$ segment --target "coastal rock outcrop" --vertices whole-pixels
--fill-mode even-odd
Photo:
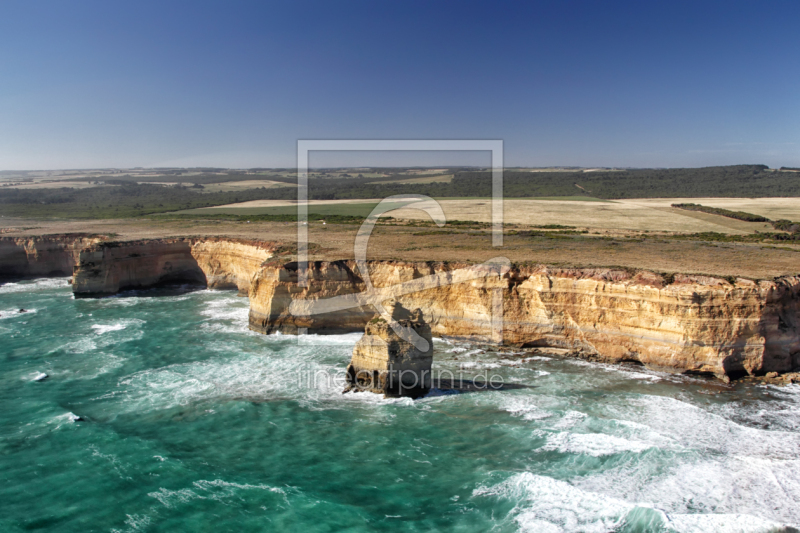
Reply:
[[[33,237],[0,237],[0,279],[16,279],[37,277],[64,276],[72,274],[74,266],[82,249],[92,244],[101,242],[102,237],[88,234],[58,234]]]
[[[559,269],[542,266],[516,266],[508,272],[396,296],[403,307],[421,310],[434,335],[487,341],[496,340],[498,326],[503,343],[525,347],[550,347],[566,349],[577,355],[603,361],[635,361],[653,368],[737,377],[744,374],[756,375],[772,371],[789,372],[800,365],[800,277],[785,277],[770,281],[726,280],[704,276],[676,275],[669,279],[652,272],[631,272],[613,269]],[[323,333],[359,330],[378,315],[371,305],[356,305],[341,312],[310,314],[313,302],[333,297],[361,293],[367,289],[353,261],[310,263],[307,288],[297,286],[297,264],[267,268],[251,286],[250,328],[262,332],[296,332]],[[379,261],[369,263],[370,277],[376,287],[385,287],[432,275],[457,277],[457,271],[468,265]],[[496,296],[499,291],[502,310],[498,321]]]
[[[414,343],[412,339],[402,338],[384,318],[378,317],[367,323],[364,334],[354,348],[352,359],[346,370],[347,384],[345,391],[367,391],[381,393],[387,396],[406,396],[417,397],[425,394],[431,387],[431,371],[433,355],[433,347],[431,329],[425,322],[420,309],[410,312],[395,301],[391,306],[392,319],[401,327],[414,331],[422,343]]]
[[[298,285],[298,263],[276,263],[276,243],[221,237],[172,238],[114,242],[98,235],[74,234],[0,238],[0,277],[8,279],[72,274],[75,297],[107,295],[129,288],[143,288],[170,282],[192,282],[213,288],[234,288],[250,297],[249,328],[262,333],[336,333],[362,331],[378,314],[373,304],[394,298],[405,309],[419,309],[433,336],[447,336],[526,347],[559,348],[581,357],[611,362],[634,361],[656,369],[711,374],[721,377],[762,376],[770,372],[787,373],[800,368],[800,277],[791,276],[759,281],[679,274],[667,276],[652,272],[615,269],[575,269],[520,265],[475,276],[464,274],[471,265],[434,262],[371,261],[366,264],[374,287],[368,288],[354,261],[321,261],[309,263],[307,287]],[[336,298],[335,307],[318,305]],[[363,297],[371,292],[378,300]]]
[[[133,241],[96,243],[81,250],[74,270],[73,289],[76,296],[93,296],[113,294],[125,289],[150,287],[166,283],[195,283],[212,288],[227,289],[236,288],[243,295],[248,293],[252,279],[258,273],[263,262],[271,257],[275,245],[266,242],[221,238],[174,238]]]

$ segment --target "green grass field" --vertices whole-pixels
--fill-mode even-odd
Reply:
[[[297,213],[297,206],[253,207],[219,206],[206,208],[185,210],[174,213],[181,215],[207,215],[220,214],[243,215],[293,215]],[[318,204],[310,203],[308,207],[309,214],[366,217],[380,203],[376,200],[375,202],[362,202],[327,204]],[[559,201],[604,202],[610,201],[582,196],[572,197],[549,197],[531,198],[528,200]],[[478,201],[482,200],[491,201],[491,198],[475,198],[463,197],[461,198],[435,198],[444,201],[461,200]],[[401,208],[400,203],[390,204]]]
[[[218,214],[243,215],[297,215],[297,206],[278,206],[276,207],[222,207],[184,210],[173,214],[186,215],[214,215]],[[367,217],[380,202],[325,204],[309,204],[308,209],[309,214],[324,215]],[[391,204],[400,207],[401,204]]]
[[[613,203],[613,200],[609,200],[584,196],[549,196],[547,197],[534,197],[524,198],[525,200],[540,201],[560,201],[558,202],[569,201],[596,202]],[[491,197],[435,197],[434,200],[491,200]],[[522,198],[510,197],[506,200],[518,200]]]

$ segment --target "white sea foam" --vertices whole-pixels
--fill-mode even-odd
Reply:
[[[671,515],[701,513],[725,514],[742,513],[796,525],[800,522],[800,512],[795,503],[800,497],[800,477],[797,473],[800,461],[773,461],[743,457],[706,457],[684,453],[675,457],[673,465],[665,469],[658,466],[658,460],[633,462],[606,471],[575,479],[574,484],[584,490],[607,494],[613,494],[630,501],[650,501]]]
[[[675,439],[667,435],[661,433],[647,425],[628,420],[613,420],[607,420],[607,426],[609,430],[620,436],[627,438],[650,443],[652,446],[664,449],[677,450],[684,449]]]
[[[642,380],[655,383],[662,375],[586,363],[588,371],[579,376],[581,388],[576,395],[562,388],[566,375],[556,373],[562,360],[535,356],[522,361],[545,360],[553,364],[541,365],[557,375],[538,382],[536,388],[500,393],[432,396],[419,402],[408,399],[388,400],[371,393],[341,395],[342,385],[330,380],[305,381],[316,372],[341,374],[360,333],[345,335],[261,336],[257,339],[221,335],[203,347],[211,352],[205,360],[146,370],[120,379],[118,389],[103,397],[120,411],[144,411],[208,401],[293,399],[306,409],[359,409],[357,416],[392,424],[396,410],[383,407],[391,402],[417,409],[438,409],[436,402],[462,402],[504,411],[516,418],[508,425],[526,438],[531,429],[538,439],[531,439],[531,451],[544,440],[544,449],[577,455],[566,460],[604,466],[563,481],[530,473],[517,474],[502,483],[476,489],[475,496],[511,499],[515,507],[508,518],[510,526],[527,531],[609,531],[643,513],[662,524],[665,531],[765,531],[779,523],[798,524],[800,517],[795,502],[800,500],[800,441],[794,416],[800,405],[800,387],[767,388],[777,401],[751,400],[728,404],[697,405],[667,397],[645,395]],[[108,353],[117,342],[140,337],[143,323],[95,319],[104,330],[94,329],[85,337],[58,349],[72,353],[97,352],[81,357],[64,357],[75,376],[107,359],[109,365],[121,365],[125,359]],[[262,490],[279,495],[283,489],[261,485],[234,484],[220,480],[200,481],[187,486],[163,488],[149,494],[165,508],[176,507],[194,499],[242,499],[243,491]],[[227,297],[208,305],[200,301],[207,328],[246,328],[247,309],[238,298]],[[513,366],[516,360],[491,359],[465,348],[457,361],[447,361],[451,368],[463,363],[467,369],[493,365]],[[600,382],[604,388],[630,379],[625,388],[639,393],[586,397],[579,395]],[[529,368],[507,371],[509,375],[548,375],[545,371]],[[81,432],[81,424],[73,425],[66,413],[52,423],[70,425]],[[44,369],[49,372],[59,358],[52,358]],[[664,393],[665,383],[647,388]],[[445,353],[449,345],[443,344],[436,347]],[[57,367],[51,374],[62,379]]]
[[[658,396],[641,396],[630,401],[631,411],[630,415],[635,416],[640,423],[644,423],[661,433],[669,435],[684,446],[690,448],[729,455],[748,456],[790,460],[796,458],[800,452],[800,435],[792,432],[767,430],[745,426],[735,422],[711,410],[705,409],[673,398]]]
[[[307,349],[311,347],[338,346],[354,346],[363,335],[362,333],[354,333],[330,335],[314,334],[292,335],[286,335],[278,333],[268,336],[284,340],[290,339],[299,346],[303,346]]]
[[[459,364],[459,368],[467,370],[468,369],[494,369],[499,368],[504,365],[494,362],[465,362]]]
[[[193,482],[191,489],[187,488],[176,490],[161,488],[157,491],[148,493],[148,496],[156,499],[165,507],[171,509],[196,499],[205,500],[214,500],[224,502],[232,498],[239,498],[242,491],[256,490],[269,492],[279,495],[286,502],[286,493],[284,489],[264,484],[243,484],[217,480],[201,480]]]
[[[574,411],[568,411],[559,421],[555,423],[552,427],[558,429],[565,429],[573,427],[588,417],[585,413]]]
[[[770,520],[749,515],[737,514],[670,514],[668,518],[667,527],[678,533],[706,533],[710,532],[723,533],[773,533],[784,528],[782,524]]]
[[[75,423],[80,417],[72,412],[68,412],[52,417],[48,422],[49,425],[54,425],[56,429],[64,425],[71,425]]]
[[[694,378],[687,376],[655,371],[641,367],[637,367],[625,366],[619,364],[594,362],[576,358],[565,358],[561,361],[573,365],[587,367],[593,370],[601,370],[607,374],[609,378],[621,377],[652,382],[666,381],[675,382],[690,382]],[[597,379],[598,375],[593,377]]]
[[[584,454],[596,457],[611,455],[628,452],[639,453],[653,447],[650,443],[626,439],[601,433],[576,433],[560,432],[549,437],[541,450],[546,451],[558,451],[562,453]]]
[[[381,395],[364,393],[342,394],[344,387],[344,371],[354,345],[360,334],[314,336],[314,345],[305,345],[310,339],[284,335],[260,336],[264,348],[262,353],[242,353],[225,342],[215,343],[205,346],[220,355],[201,361],[178,364],[137,372],[119,381],[120,393],[114,397],[121,401],[120,408],[124,410],[151,410],[211,400],[240,399],[263,401],[274,399],[295,399],[310,409],[335,409],[354,404],[371,404],[404,403],[415,405],[410,398],[384,399]],[[323,341],[326,350],[319,350]]]
[[[566,482],[526,472],[511,476],[508,480],[491,487],[479,487],[473,492],[474,496],[488,496],[511,500],[516,505],[509,515],[521,530],[526,532],[555,531],[607,532],[615,529],[622,524],[624,516],[635,506],[624,501],[583,491]]]
[[[123,530],[112,528],[111,533],[126,533],[144,531],[148,530],[152,523],[152,519],[149,515],[130,514],[126,514],[125,524],[127,528]]]
[[[202,480],[193,482],[194,486],[202,490],[223,489],[230,491],[243,490],[263,490],[276,493],[285,494],[283,489],[264,484],[259,484],[255,485],[251,484],[242,484],[233,482],[229,482],[219,479],[214,480]]]
[[[720,415],[715,411],[729,412],[723,407],[701,408],[672,398],[651,396],[640,396],[606,410],[617,419],[606,422],[606,431],[628,441],[643,443],[660,449],[660,453],[641,457],[613,468],[573,479],[572,484],[585,491],[603,494],[613,494],[627,501],[650,501],[670,515],[688,515],[676,520],[674,528],[679,531],[717,530],[722,531],[758,531],[771,526],[772,521],[795,525],[800,524],[800,511],[794,502],[800,501],[800,437],[796,433],[748,427]],[[551,444],[569,451],[580,451],[574,447],[575,435],[567,435]],[[695,519],[695,513],[712,514],[714,519]],[[748,520],[736,520],[735,514],[747,514]],[[726,525],[717,527],[715,520]]]
[[[205,309],[200,313],[207,318],[200,328],[216,332],[240,334],[245,333],[252,335],[259,335],[249,330],[248,323],[249,308],[244,301],[240,297],[231,295],[221,298],[212,299],[205,302]]]
[[[211,300],[205,303],[205,309],[200,313],[210,320],[232,320],[240,322],[246,325],[249,311],[249,307],[242,305],[242,300],[237,297],[227,297],[225,298],[219,298]]]
[[[257,335],[258,333],[249,330],[247,321],[245,318],[244,322],[236,323],[228,323],[216,321],[211,321],[205,322],[199,326],[203,330],[219,333],[248,334]]]
[[[619,373],[627,378],[654,382],[661,381],[663,377],[644,371],[633,372],[633,371],[618,370]]]
[[[108,308],[131,307],[149,304],[155,302],[165,305],[192,299],[208,291],[192,291],[170,296],[163,295],[161,288],[151,288],[149,289],[138,289],[128,290],[112,295],[93,300],[93,305]],[[194,287],[187,285],[182,287],[189,289]]]
[[[64,278],[43,278],[27,281],[11,282],[0,285],[0,294],[18,293],[25,292],[30,292],[55,289],[69,287],[69,277]]]
[[[710,512],[670,513],[651,501],[641,500],[628,501],[578,487],[568,482],[526,472],[514,475],[499,484],[489,487],[478,487],[472,494],[478,497],[494,497],[512,501],[515,505],[508,518],[514,521],[521,531],[540,532],[603,532],[614,531],[627,524],[643,524],[648,530],[671,531],[678,533],[697,533],[710,531],[729,533],[753,533],[773,531],[783,525],[771,519],[743,513],[716,513]]]
[[[157,499],[165,508],[173,508],[183,504],[202,497],[190,489],[170,490],[162,487],[157,491],[148,493],[148,496]]]
[[[781,386],[767,385],[760,388],[769,395],[771,399],[729,401],[716,407],[715,411],[723,417],[754,427],[768,427],[774,430],[782,430],[796,433],[800,431],[800,384]]]
[[[68,370],[66,370],[58,377],[68,379],[77,379],[84,380],[93,379],[121,367],[125,363],[126,358],[112,354],[103,352],[98,352],[93,354],[89,357],[83,358],[80,361],[71,363]]]
[[[60,379],[91,379],[110,372],[122,366],[127,358],[118,352],[120,344],[137,340],[143,337],[144,333],[141,327],[146,321],[138,319],[126,319],[104,324],[95,324],[90,327],[91,332],[48,351],[47,356],[58,356],[53,362],[53,374]],[[61,357],[63,356],[81,356],[79,357]]]
[[[127,326],[123,324],[103,325],[96,324],[96,325],[91,326],[96,332],[99,335],[113,331],[124,330]]]
[[[463,402],[509,413],[495,419],[499,428],[504,422],[524,437],[534,432],[530,451],[544,440],[544,449],[575,455],[574,463],[604,465],[562,481],[531,473],[516,474],[500,484],[476,488],[475,496],[505,498],[514,501],[508,524],[526,531],[609,531],[642,512],[662,524],[665,531],[764,531],[781,523],[800,524],[800,515],[795,502],[800,501],[800,441],[794,416],[800,409],[800,387],[766,388],[776,401],[752,400],[699,407],[673,398],[644,394],[643,380],[655,383],[662,375],[586,363],[577,395],[563,387],[566,374],[556,373],[562,360],[536,356],[524,360],[553,362],[542,366],[557,375],[538,382],[536,388],[485,394],[437,395],[416,402],[409,399],[387,400],[376,394],[341,394],[342,386],[331,380],[305,381],[315,373],[342,373],[360,333],[331,336],[324,335],[237,337],[221,335],[203,346],[211,353],[203,360],[149,369],[120,379],[118,388],[103,397],[112,410],[139,412],[208,401],[294,399],[305,409],[358,409],[357,415],[390,424],[398,410],[384,408],[390,402],[416,409],[440,409],[436,402]],[[94,327],[85,337],[66,344],[58,351],[90,355],[48,359],[43,369],[60,380],[59,359],[69,363],[73,376],[109,365],[122,365],[124,358],[108,353],[116,343],[142,337],[141,323],[95,318],[96,326],[115,328],[101,331]],[[183,487],[165,487],[149,494],[167,509],[197,499],[219,499],[231,502],[248,491],[267,491],[284,498],[283,490],[265,485],[234,484],[220,480],[202,480]],[[208,328],[246,328],[246,308],[238,298],[226,297],[213,304],[199,301]],[[457,357],[470,367],[507,364],[473,350]],[[614,385],[628,379],[625,393],[581,397],[597,383]],[[71,425],[74,432],[85,430],[66,414],[57,415],[47,428]],[[507,371],[509,375],[548,375],[545,371],[529,368]],[[647,388],[664,393],[669,383]],[[130,523],[146,524],[148,517],[139,517]],[[445,354],[449,344],[436,345]],[[451,368],[461,362],[449,360]]]
[[[57,348],[48,353],[48,355],[57,352],[63,352],[77,354],[85,353],[97,349],[97,345],[91,338],[83,338],[78,340],[66,343],[64,345]]]
[[[537,398],[528,396],[508,396],[502,400],[501,407],[506,411],[525,420],[537,420],[549,418],[556,414],[542,408],[537,404]]]
[[[6,319],[17,318],[21,318],[28,317],[32,313],[37,313],[37,309],[30,309],[26,308],[24,312],[20,312],[19,308],[13,308],[0,311],[0,320]]]
[[[145,323],[145,321],[140,319],[123,319],[111,324],[95,324],[91,326],[97,335],[102,335],[111,332],[124,330],[133,326],[139,326]]]
[[[42,372],[36,371],[38,372],[29,372],[21,375],[20,378],[23,381],[29,382],[32,381],[40,381],[45,378],[38,379],[44,374],[45,377],[49,375]]]

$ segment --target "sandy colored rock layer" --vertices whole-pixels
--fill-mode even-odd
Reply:
[[[48,235],[37,237],[0,237],[0,278],[23,278],[70,275],[82,249],[92,244],[101,242],[101,237],[85,234],[65,234],[63,235]]]
[[[421,311],[417,309],[412,313],[396,304],[391,313],[396,325],[409,331],[413,331],[423,341],[418,347],[412,340],[401,337],[388,321],[383,318],[372,319],[366,326],[364,334],[354,348],[352,358],[346,372],[348,385],[346,391],[352,390],[361,391],[365,390],[390,395],[414,395],[411,391],[423,393],[431,388],[431,372],[433,356],[432,330],[425,322]]]
[[[678,275],[668,281],[656,273],[603,269],[559,269],[538,266],[512,268],[510,272],[396,296],[404,308],[420,308],[434,335],[466,338],[484,341],[499,340],[506,344],[528,347],[554,347],[567,349],[583,356],[608,361],[637,361],[654,368],[707,373],[723,376],[789,371],[800,366],[800,331],[799,327],[800,277],[784,277],[772,281],[726,280],[711,277]],[[361,294],[366,288],[353,261],[317,262],[309,266],[309,287],[298,287],[296,263],[266,269],[251,286],[250,328],[266,333],[275,331],[321,333],[361,330],[377,314],[371,306],[355,306],[342,312],[313,314],[315,301],[336,296]],[[459,271],[469,265],[434,263],[374,262],[369,264],[370,277],[377,288],[432,276],[448,276],[457,282]],[[497,311],[498,294],[502,295],[502,312]]]
[[[257,332],[330,333],[363,331],[368,322],[378,315],[373,304],[395,298],[406,309],[420,309],[434,336],[450,336],[527,347],[552,347],[566,349],[577,355],[607,361],[637,361],[654,368],[732,376],[790,372],[800,367],[800,277],[786,276],[767,281],[687,275],[664,276],[652,272],[611,269],[575,269],[513,265],[501,272],[478,274],[467,264],[433,262],[369,261],[368,270],[375,289],[370,292],[354,261],[320,261],[309,264],[307,287],[298,285],[297,263],[267,262],[277,250],[275,243],[224,237],[185,237],[116,242],[85,234],[0,238],[0,277],[13,278],[69,274],[74,269],[73,289],[77,297],[110,294],[129,288],[143,288],[169,282],[193,282],[214,288],[236,288],[250,297],[249,326]],[[335,307],[319,307],[335,296]]]
[[[241,294],[247,294],[254,276],[258,274],[262,263],[272,257],[273,243],[221,238],[217,239],[175,238],[123,242],[96,243],[81,250],[74,270],[73,289],[76,296],[92,296],[116,293],[123,289],[144,288],[171,282],[185,282],[202,284],[210,288],[229,289],[237,288]]]

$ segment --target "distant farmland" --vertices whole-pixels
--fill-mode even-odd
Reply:
[[[643,199],[606,201],[583,197],[556,197],[547,199],[504,199],[504,220],[506,224],[538,226],[552,224],[606,231],[633,231],[691,233],[712,232],[743,235],[758,232],[770,232],[774,229],[768,223],[737,220],[717,215],[674,208],[670,206],[674,199]],[[702,198],[696,201],[717,206],[763,214],[772,218],[800,220],[800,198],[740,199]],[[182,211],[176,214],[187,215],[297,215],[297,206],[288,202],[263,200],[241,204]],[[439,202],[448,220],[491,222],[491,198],[439,198]],[[378,203],[377,199],[357,201],[309,201],[309,215],[366,217]],[[427,214],[415,209],[405,208],[386,214],[396,219],[415,220],[430,220]]]

